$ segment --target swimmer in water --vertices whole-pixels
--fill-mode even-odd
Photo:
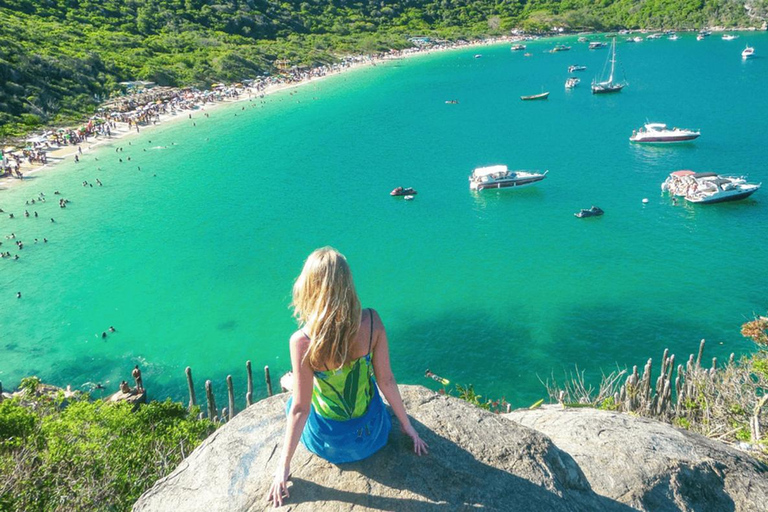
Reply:
[[[107,334],[106,332],[102,332],[102,336],[101,334],[102,339],[106,339],[107,338]]]
[[[17,299],[20,299],[21,297],[21,292],[19,292],[21,291],[17,292]]]
[[[114,332],[117,330],[112,326],[109,327],[109,332],[115,333]]]

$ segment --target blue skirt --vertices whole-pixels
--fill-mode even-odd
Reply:
[[[312,405],[301,439],[302,444],[311,452],[335,464],[358,461],[367,458],[383,447],[387,442],[389,433],[391,429],[391,421],[377,388],[374,383],[373,390],[373,395],[367,411],[363,416],[344,421],[333,420],[325,418],[318,414]],[[286,413],[290,411],[292,396],[287,402]]]

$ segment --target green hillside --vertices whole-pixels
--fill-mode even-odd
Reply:
[[[697,28],[705,26],[761,26],[768,0],[755,0],[750,16],[742,4],[728,0],[518,0],[402,0],[398,1],[200,0],[0,0],[0,137],[22,133],[42,124],[70,122],[95,108],[100,101],[117,91],[119,81],[148,80],[163,85],[206,85],[220,81],[236,81],[274,71],[273,62],[281,58],[295,65],[310,65],[332,61],[343,55],[406,47],[408,36],[427,35],[453,39],[506,34],[515,26],[530,31],[548,31],[553,25],[572,29],[609,30],[619,28]]]

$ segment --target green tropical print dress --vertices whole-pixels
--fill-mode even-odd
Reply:
[[[375,384],[370,351],[369,354],[349,362],[337,370],[323,371],[314,372],[312,403],[317,413],[325,418],[339,421],[343,421],[363,416],[367,411],[373,395],[373,388]]]

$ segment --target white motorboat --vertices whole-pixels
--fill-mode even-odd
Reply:
[[[747,45],[741,54],[742,58],[746,60],[753,57],[755,52],[754,48]]]
[[[679,36],[676,34],[674,33],[668,36],[668,40],[670,40],[674,41],[679,39]]]
[[[722,36],[722,40],[729,41],[734,40],[738,38],[738,35],[729,34],[725,34]]]
[[[580,79],[576,77],[570,77],[566,80],[565,84],[565,88],[570,89],[574,88],[574,87],[580,83]]]
[[[511,47],[511,51],[521,51],[526,50],[526,45],[522,44],[516,44]]]
[[[661,123],[646,123],[642,128],[633,131],[632,135],[629,140],[636,143],[676,143],[694,140],[700,136],[700,131],[696,131],[687,129],[681,129],[676,127],[671,129],[665,124]]]
[[[696,179],[697,185],[693,187],[689,193],[685,195],[685,200],[689,202],[701,204],[711,204],[715,203],[739,200],[749,197],[761,187],[761,183],[755,184],[746,183],[743,178],[735,178],[718,176],[707,179]]]
[[[616,58],[616,49],[615,51],[616,42],[615,37],[612,41],[611,54],[609,58],[610,66],[610,74],[607,80],[597,81],[597,78],[593,79],[591,87],[593,94],[614,93],[619,92],[629,84],[625,80],[618,82],[614,81],[614,77]],[[606,68],[608,63],[606,62]]]
[[[699,41],[703,40],[706,37],[703,34],[699,33],[696,38]]]
[[[599,41],[594,41],[589,43],[588,49],[592,50],[605,48],[608,46],[607,43]]]
[[[661,186],[662,190],[676,196],[681,196],[691,203],[707,204],[739,200],[750,196],[760,188],[761,184],[749,184],[744,177],[722,176],[713,172],[696,173],[690,170],[680,170],[672,173]]]
[[[479,191],[489,189],[515,188],[532,184],[542,180],[546,177],[548,171],[541,173],[529,171],[513,170],[509,170],[506,165],[495,165],[491,166],[475,168],[469,177],[470,189]]]
[[[584,71],[588,68],[587,67],[583,65],[572,65],[568,67],[568,72],[570,73],[580,71]]]
[[[660,39],[662,38],[662,34],[658,33],[654,33],[647,36],[646,35],[646,39],[650,40],[655,39]]]

